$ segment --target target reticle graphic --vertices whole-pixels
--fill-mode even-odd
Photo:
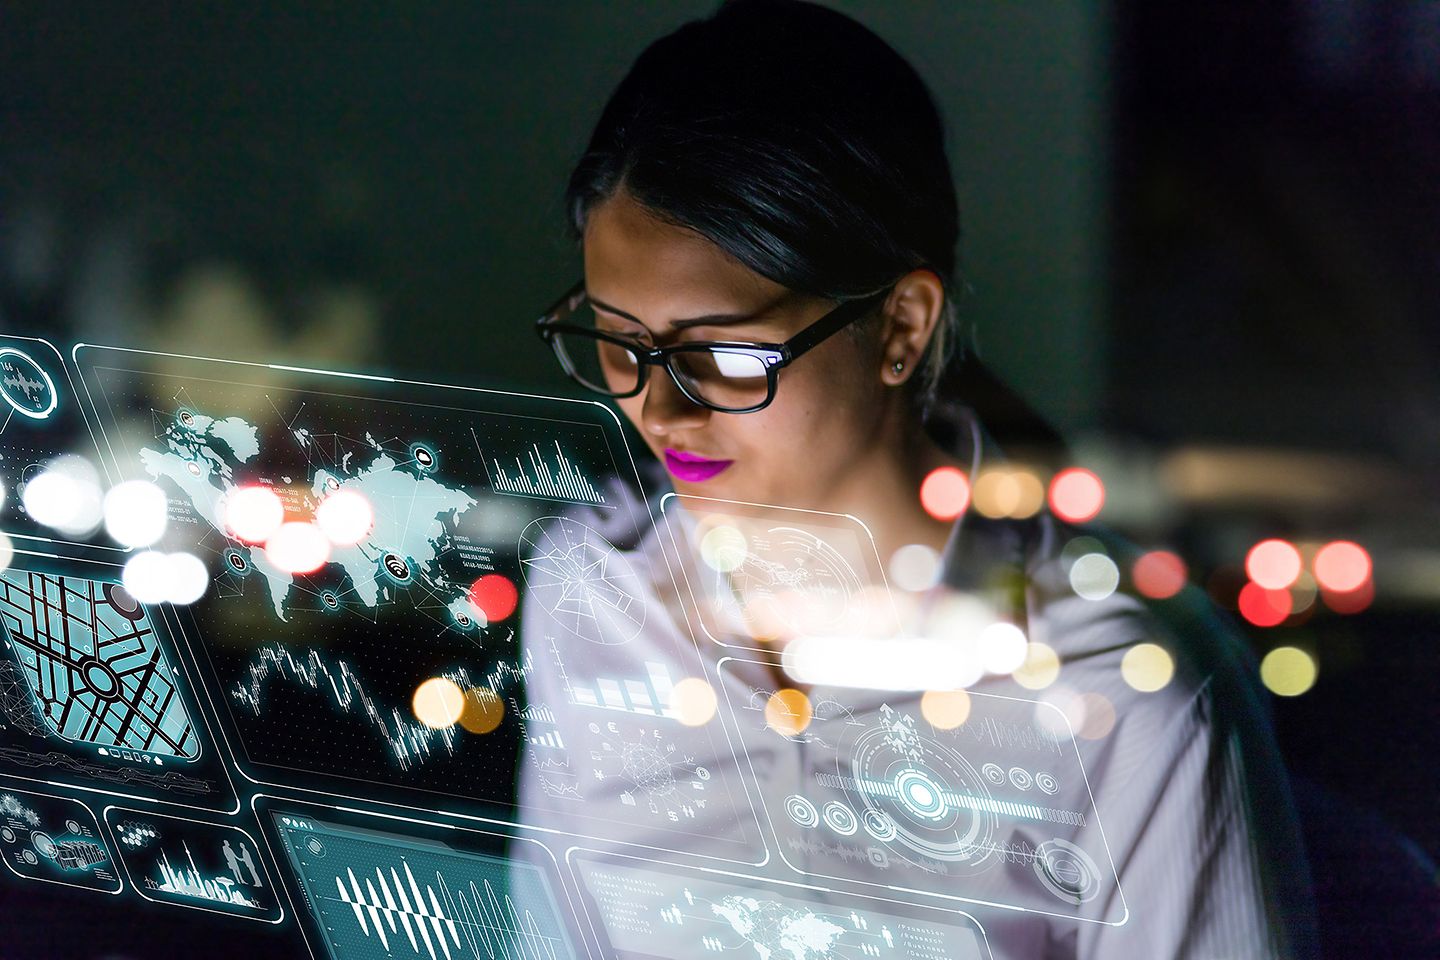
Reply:
[[[741,565],[729,574],[731,586],[741,606],[741,615],[753,622],[764,607],[773,608],[773,613],[790,628],[802,631],[824,630],[842,623],[848,617],[852,598],[863,588],[861,579],[849,562],[832,546],[812,533],[796,528],[779,526],[752,540],[750,551]]]
[[[544,517],[527,524],[519,539],[521,566],[528,591],[560,626],[586,640],[601,644],[623,644],[637,637],[645,625],[646,609],[640,577],[612,544],[587,525],[565,517]]]
[[[920,733],[913,717],[886,706],[881,710],[881,722],[858,736],[851,754],[852,787],[864,804],[863,816],[872,836],[890,837],[923,856],[977,870],[985,867],[995,851],[994,837],[998,821],[985,779],[960,753]]]

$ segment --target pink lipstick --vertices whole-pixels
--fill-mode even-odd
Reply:
[[[678,479],[688,482],[702,482],[715,476],[727,469],[735,461],[713,459],[690,453],[667,448],[664,451],[664,459],[668,470]]]

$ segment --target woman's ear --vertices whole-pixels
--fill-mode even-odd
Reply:
[[[944,286],[938,276],[928,269],[917,269],[901,278],[884,305],[881,338],[881,378],[886,385],[897,386],[905,383],[915,373],[940,319],[944,305]]]

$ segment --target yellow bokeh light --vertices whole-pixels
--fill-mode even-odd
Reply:
[[[1122,677],[1129,686],[1140,692],[1155,692],[1167,686],[1174,674],[1174,660],[1164,648],[1152,643],[1140,643],[1131,648],[1122,658],[1121,669]]]
[[[1260,668],[1261,679],[1267,689],[1279,696],[1294,697],[1307,692],[1314,684],[1318,675],[1318,666],[1313,656],[1301,649],[1289,646],[1282,646],[1270,651],[1262,660]]]
[[[970,696],[963,690],[935,691],[926,691],[921,698],[921,712],[927,722],[937,729],[950,730],[960,726],[967,720],[971,709]]]
[[[994,519],[1008,517],[1023,519],[1035,515],[1043,507],[1045,500],[1045,486],[1032,470],[1021,467],[1000,466],[986,469],[979,474],[973,488],[973,502],[975,509],[985,517]]]
[[[677,682],[671,690],[670,703],[673,714],[684,725],[693,727],[702,726],[713,718],[716,712],[717,698],[714,688],[704,678],[688,677]]]
[[[443,729],[453,726],[463,714],[466,698],[464,691],[453,681],[444,677],[435,677],[425,681],[418,686],[412,700],[412,706],[415,716],[422,724],[437,729]]]
[[[1050,646],[1043,643],[1033,642],[1028,645],[1024,662],[1011,675],[1015,682],[1030,690],[1041,690],[1055,682],[1059,675],[1061,663],[1057,654]]]
[[[773,693],[767,703],[765,711],[767,726],[784,736],[791,737],[803,732],[808,726],[813,716],[813,709],[808,697],[801,691],[793,688],[786,688]]]
[[[470,689],[466,692],[462,711],[458,721],[462,727],[472,734],[487,734],[497,729],[505,717],[504,702],[493,690],[483,687]]]

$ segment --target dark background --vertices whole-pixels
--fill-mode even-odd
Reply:
[[[1440,718],[1434,705],[1440,656],[1440,128],[1440,4],[1432,0],[1187,4],[1061,0],[1021,4],[856,2],[835,3],[890,40],[930,82],[945,114],[965,225],[966,309],[984,358],[1068,435],[1078,459],[1105,477],[1111,496],[1103,518],[1144,544],[1176,546],[1222,602],[1246,547],[1265,536],[1358,539],[1375,555],[1377,600],[1365,613],[1250,630],[1258,654],[1286,642],[1314,651],[1322,673],[1310,693],[1274,702],[1284,751],[1307,799],[1322,888],[1390,864],[1400,889],[1365,893],[1370,938],[1416,889],[1400,837],[1440,854]],[[607,95],[642,46],[713,3],[370,5],[8,3],[0,20],[0,330],[31,335],[555,392],[570,391],[527,326],[579,274],[579,257],[563,237],[560,192]],[[181,910],[6,884],[0,885],[0,955],[163,956],[188,947],[216,955],[301,954],[299,942]],[[1357,860],[1339,841],[1372,853],[1372,868]]]

